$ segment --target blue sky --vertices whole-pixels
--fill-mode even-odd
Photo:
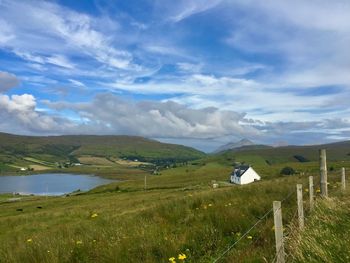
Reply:
[[[224,143],[246,137],[256,142],[275,145],[294,144],[313,144],[350,139],[350,100],[350,2],[346,0],[329,1],[321,0],[302,1],[204,0],[169,1],[165,0],[112,1],[20,1],[0,0],[0,131],[20,134],[39,135],[82,134],[124,134],[144,136],[168,142],[185,144],[209,151]]]

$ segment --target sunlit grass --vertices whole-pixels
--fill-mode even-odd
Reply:
[[[144,192],[144,173],[132,173],[127,181],[99,187],[87,193],[65,197],[32,197],[28,200],[12,203],[2,203],[0,207],[0,261],[11,262],[167,262],[174,257],[177,262],[211,262],[221,254],[228,246],[234,242],[267,211],[272,208],[272,200],[282,200],[300,182],[306,186],[307,176],[317,171],[317,163],[309,164],[293,163],[295,169],[310,171],[303,176],[282,177],[278,174],[283,165],[253,167],[262,175],[263,181],[245,186],[235,186],[212,188],[212,181],[227,181],[231,166],[218,162],[207,162],[200,164],[183,166],[175,169],[162,170],[160,175],[147,175],[148,190]],[[264,220],[243,239],[220,262],[270,262],[274,256],[274,235],[271,216]],[[287,225],[296,207],[295,194],[283,204],[283,218]],[[330,174],[330,190],[337,187],[332,180],[338,181],[338,170]],[[106,169],[102,171],[104,175],[113,176],[114,171]],[[179,255],[187,257],[179,260]]]

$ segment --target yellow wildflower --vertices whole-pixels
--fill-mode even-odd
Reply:
[[[247,236],[247,239],[252,239],[254,237],[250,236]]]
[[[80,240],[79,240],[75,242],[77,243],[75,244],[80,245],[84,243]]]
[[[183,253],[182,253],[178,255],[178,259],[180,260],[184,260],[188,257]]]
[[[305,192],[308,192],[310,190],[306,188],[305,187]]]
[[[50,253],[50,250],[47,250],[47,253]]]
[[[207,207],[208,206],[204,205],[204,209],[207,209]]]
[[[231,203],[227,204],[230,206],[231,206]]]
[[[319,188],[318,190],[317,188],[316,193],[320,193],[321,192]]]
[[[30,237],[28,240],[27,238],[27,242],[30,243],[33,241]]]
[[[91,218],[94,218],[98,216],[98,215],[99,214],[95,213],[91,215]]]
[[[213,206],[211,205],[213,204],[208,204],[209,207]]]
[[[171,257],[170,259],[169,257],[169,260],[171,263],[175,263],[176,261],[175,262],[175,257]]]

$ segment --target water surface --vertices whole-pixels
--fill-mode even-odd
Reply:
[[[70,193],[79,189],[82,191],[86,191],[91,189],[100,185],[107,184],[114,181],[96,176],[83,174],[68,174],[46,173],[47,174],[42,174],[22,176],[0,176],[0,193],[18,193],[23,194],[46,195],[61,195],[65,194]]]

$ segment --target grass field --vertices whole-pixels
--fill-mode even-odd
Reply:
[[[350,252],[349,248],[350,240],[350,202],[349,198],[350,192],[348,190],[344,192],[333,193],[330,199],[319,200],[314,211],[310,214],[306,223],[306,229],[302,232],[295,232],[290,237],[289,250],[294,252],[290,257],[290,261],[297,262],[310,262],[314,263],[321,262],[350,262]]]
[[[77,159],[83,164],[100,165],[112,166],[116,164],[115,163],[103,157],[87,156],[82,156]]]
[[[30,196],[15,198],[9,195],[0,195],[0,262],[169,262],[169,258],[176,257],[181,253],[186,255],[186,262],[211,262],[222,254],[228,246],[240,238],[245,231],[271,209],[272,201],[284,199],[288,193],[295,190],[296,183],[306,184],[309,175],[318,175],[317,151],[313,148],[297,148],[299,157],[303,154],[309,159],[304,162],[294,159],[293,147],[286,149],[259,149],[255,151],[228,152],[216,155],[208,155],[201,159],[160,166],[156,174],[152,174],[152,168],[142,170],[140,165],[151,165],[147,163],[131,161],[115,156],[80,155],[77,160],[86,165],[61,168],[54,167],[55,160],[50,154],[42,153],[13,159],[12,169],[34,166],[56,172],[95,174],[103,177],[118,179],[123,181],[98,187],[88,192],[61,197],[42,197]],[[274,233],[272,229],[273,221],[272,217],[268,216],[218,262],[271,262],[274,256]],[[262,177],[262,181],[246,186],[234,186],[227,183],[234,162],[243,162],[251,164]],[[331,193],[339,188],[339,171],[341,167],[350,167],[350,161],[346,156],[347,151],[344,147],[339,151],[331,150],[337,154],[337,158],[330,157],[328,163]],[[295,194],[283,203],[283,218],[287,227],[296,209]],[[290,166],[297,171],[296,175],[287,177],[279,174],[284,166]],[[57,154],[72,148],[53,145],[49,150]],[[96,146],[85,143],[84,151],[88,152]],[[221,186],[217,189],[212,188],[213,181]],[[304,252],[300,252],[296,257],[301,259]],[[147,180],[147,191],[144,184],[145,176]],[[0,167],[8,167],[3,162]],[[147,144],[154,142],[140,141]]]
[[[287,177],[279,176],[279,170],[287,164],[268,165],[258,162],[254,167],[262,176],[263,181],[245,186],[224,186],[214,190],[211,186],[213,181],[226,182],[232,168],[229,160],[211,157],[175,168],[162,170],[159,175],[153,175],[135,168],[118,165],[111,167],[85,166],[68,168],[68,172],[100,174],[105,177],[127,179],[125,181],[99,187],[87,193],[65,197],[29,197],[17,202],[6,202],[8,197],[3,197],[0,209],[0,259],[4,262],[169,262],[168,259],[182,253],[187,254],[186,262],[211,262],[236,240],[267,211],[271,208],[273,200],[282,200],[295,186],[297,182],[306,183],[308,175],[317,175],[318,162],[298,163],[286,163],[304,174]],[[270,262],[274,256],[272,218],[268,217],[230,252],[219,262]],[[338,185],[334,181],[339,181],[339,167],[350,165],[346,162],[330,162],[328,166],[333,166],[334,171],[329,174],[331,181],[330,189],[337,189]],[[295,195],[284,203],[283,211],[286,224],[295,210]],[[143,190],[145,174],[147,178],[147,191]]]

